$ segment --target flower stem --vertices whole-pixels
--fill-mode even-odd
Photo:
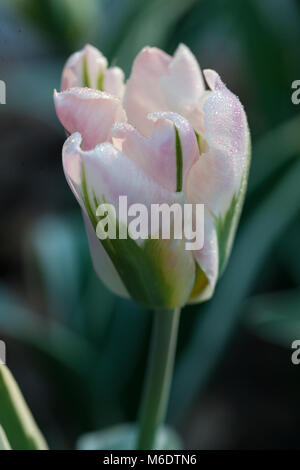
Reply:
[[[156,310],[155,315],[152,336],[150,355],[149,355],[145,385],[142,401],[140,415],[140,425],[137,445],[137,449],[149,450],[154,448],[156,435],[165,418],[168,403],[170,388],[173,372],[173,368],[176,348],[178,327],[180,315],[180,309],[170,310],[166,309],[164,310]]]

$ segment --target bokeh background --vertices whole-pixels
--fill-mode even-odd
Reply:
[[[253,160],[246,203],[230,262],[212,300],[205,304],[185,308],[182,315],[175,374],[167,422],[177,429],[187,449],[300,448],[300,367],[291,363],[291,341],[300,338],[300,107],[291,103],[291,83],[300,77],[300,3],[295,0],[88,0],[2,0],[0,8],[0,77],[7,85],[6,105],[0,105],[0,194],[1,200],[0,261],[0,337],[7,343],[7,361],[52,449],[74,448],[81,434],[136,419],[144,374],[152,314],[131,302],[114,297],[97,279],[92,269],[80,212],[63,176],[61,155],[64,133],[56,118],[52,100],[53,88],[59,88],[62,66],[68,55],[88,42],[95,44],[113,62],[124,68],[127,77],[135,54],[145,45],[157,45],[172,54],[180,41],[186,43],[198,58],[202,68],[215,68],[230,88],[239,96],[247,111],[253,142]]]

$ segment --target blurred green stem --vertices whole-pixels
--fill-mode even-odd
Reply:
[[[154,448],[156,435],[165,418],[168,402],[173,370],[177,339],[178,327],[180,315],[180,309],[171,310],[167,309],[163,310],[156,310],[155,314],[150,353],[148,362],[145,386],[141,407],[139,432],[137,444],[137,449],[142,449],[149,450]]]

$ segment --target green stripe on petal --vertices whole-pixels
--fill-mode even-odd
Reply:
[[[97,211],[93,210],[93,209],[89,198],[87,184],[85,170],[84,165],[85,164],[81,163],[81,174],[82,198],[83,202],[93,226],[95,228],[97,224],[97,218],[95,212]]]
[[[219,260],[219,274],[221,275],[226,266],[226,262],[228,258],[232,243],[232,239],[234,234],[233,226],[237,224],[237,221],[234,225],[234,221],[237,215],[237,206],[238,198],[236,194],[234,194],[229,207],[224,217],[219,216],[215,216],[215,225],[217,233],[218,242]]]
[[[176,126],[174,126],[175,132],[175,136],[176,156],[176,192],[180,192],[182,189],[182,183],[183,163],[182,150],[180,138],[178,130]]]
[[[201,138],[199,133],[195,131],[194,130],[197,141],[198,146],[200,155],[201,155],[202,151],[201,146]]]
[[[90,88],[90,81],[89,76],[87,63],[87,59],[86,55],[84,55],[83,60],[83,86],[86,87]]]
[[[101,71],[98,77],[97,84],[97,86],[98,90],[103,91],[104,91],[104,73],[102,72]]]

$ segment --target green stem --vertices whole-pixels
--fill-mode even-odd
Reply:
[[[173,310],[159,310],[155,311],[155,316],[152,337],[151,347],[148,364],[145,387],[141,406],[139,436],[138,434],[137,449],[142,449],[149,450],[154,448],[156,435],[165,418],[168,403],[170,388],[173,372],[173,368],[176,348],[178,327],[180,315],[180,308]]]

